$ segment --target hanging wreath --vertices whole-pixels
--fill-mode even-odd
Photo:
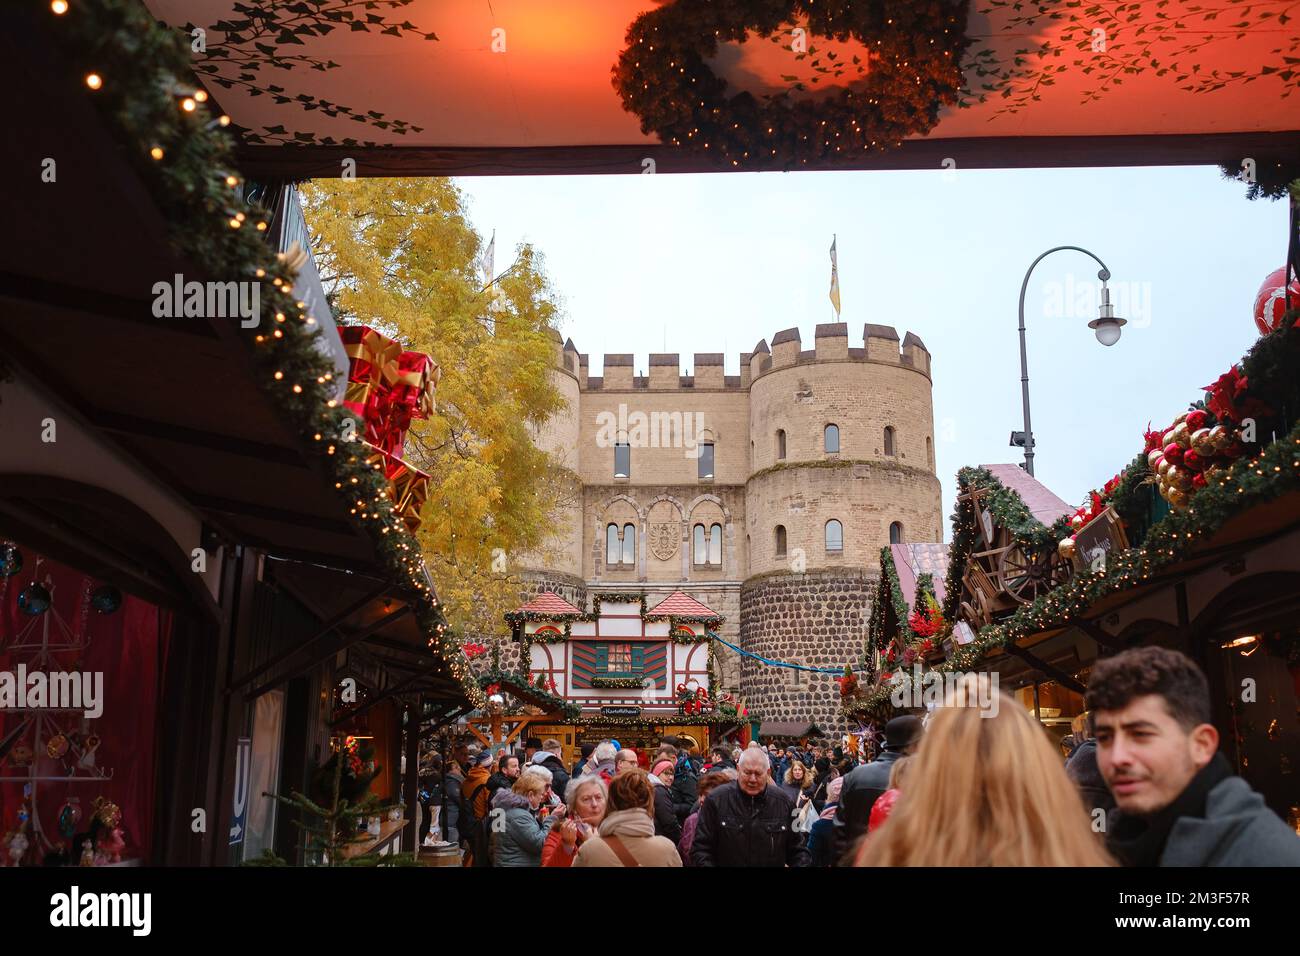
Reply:
[[[625,48],[613,70],[613,83],[627,110],[640,118],[642,131],[730,167],[788,167],[813,160],[842,159],[895,147],[906,137],[929,132],[937,123],[939,106],[955,104],[963,79],[960,63],[970,39],[964,34],[970,0],[824,0],[678,0],[670,5],[641,15],[628,29]],[[722,43],[743,42],[748,33],[770,38],[796,18],[805,23],[808,51],[791,55],[810,59],[813,69],[842,76],[834,51],[819,55],[815,39],[854,40],[864,45],[864,57],[853,56],[854,67],[864,78],[817,101],[794,101],[789,90],[767,98],[745,92],[727,96],[727,83],[707,65]]]

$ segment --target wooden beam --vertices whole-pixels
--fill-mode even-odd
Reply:
[[[236,690],[249,684],[260,675],[284,662],[296,654],[300,653],[334,631],[347,619],[363,609],[366,605],[384,595],[385,589],[381,588],[365,595],[360,599],[336,614],[322,625],[317,632],[304,641],[255,668],[232,683],[231,690]]]
[[[290,670],[246,693],[245,698],[251,701],[284,682],[314,667],[355,643],[364,639],[371,633],[384,627],[410,612],[409,606],[404,605],[389,614],[313,655]]]
[[[1086,693],[1086,688],[1071,675],[1047,663],[1028,651],[1016,645],[1011,641],[1002,646],[1008,654],[1018,658],[1031,667],[1070,690],[1080,694]]]
[[[353,535],[353,527],[343,519],[332,519],[319,516],[246,501],[235,500],[206,494],[189,493],[184,496],[197,508],[237,516],[247,516],[294,526],[305,527],[349,537]]]
[[[103,430],[121,434],[162,440],[231,455],[300,468],[306,468],[307,464],[301,452],[284,446],[250,441],[241,437],[227,436],[201,430],[105,411],[94,411],[92,415],[92,424]]]
[[[326,147],[242,146],[238,152],[241,170],[252,179],[339,178],[342,159],[355,158],[358,177],[630,174],[642,172],[643,158],[654,158],[658,173],[726,172],[709,157],[694,155],[676,147],[645,143],[624,145],[520,147]],[[799,168],[807,171],[835,169],[939,169],[944,158],[953,157],[960,168],[1050,168],[1079,166],[1204,165],[1239,161],[1241,156],[1268,157],[1293,155],[1300,150],[1300,131],[1270,132],[1055,136],[930,137],[906,140],[897,149],[853,157],[841,162],[820,162]],[[784,168],[756,164],[740,172]]]

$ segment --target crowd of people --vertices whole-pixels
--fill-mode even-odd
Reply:
[[[996,708],[967,706],[952,698],[925,716],[901,715],[886,723],[881,752],[869,763],[823,741],[803,747],[753,743],[742,749],[720,744],[703,756],[689,739],[665,739],[652,755],[610,740],[584,746],[575,766],[564,768],[558,741],[528,739],[522,756],[455,749],[447,774],[448,829],[459,834],[467,865],[555,867],[646,866],[744,867],[917,866],[1195,866],[1300,865],[1300,839],[1229,766],[1219,751],[1206,678],[1189,657],[1152,646],[1101,659],[1094,667],[1086,698],[1087,716],[1075,721],[1067,760],[1033,715],[1004,695]],[[987,700],[988,689],[966,688],[965,701]],[[987,675],[965,675],[963,683],[989,679]]]

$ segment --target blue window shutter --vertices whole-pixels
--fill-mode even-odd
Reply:
[[[633,644],[631,651],[631,667],[634,672],[641,672],[644,667],[644,645],[640,644]]]
[[[596,671],[598,675],[608,671],[608,644],[604,643],[596,644],[595,653],[596,651]]]

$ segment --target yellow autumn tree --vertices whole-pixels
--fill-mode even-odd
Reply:
[[[503,614],[518,605],[521,585],[507,556],[544,547],[547,533],[571,483],[565,471],[532,443],[530,433],[565,405],[550,379],[558,306],[538,252],[523,244],[489,290],[479,269],[483,242],[467,218],[463,195],[449,179],[322,180],[302,187],[302,198],[318,267],[338,322],[367,324],[411,349],[429,353],[441,367],[436,413],[427,421],[416,421],[407,437],[406,460],[432,475],[419,538],[451,626],[470,636],[504,635]]]

